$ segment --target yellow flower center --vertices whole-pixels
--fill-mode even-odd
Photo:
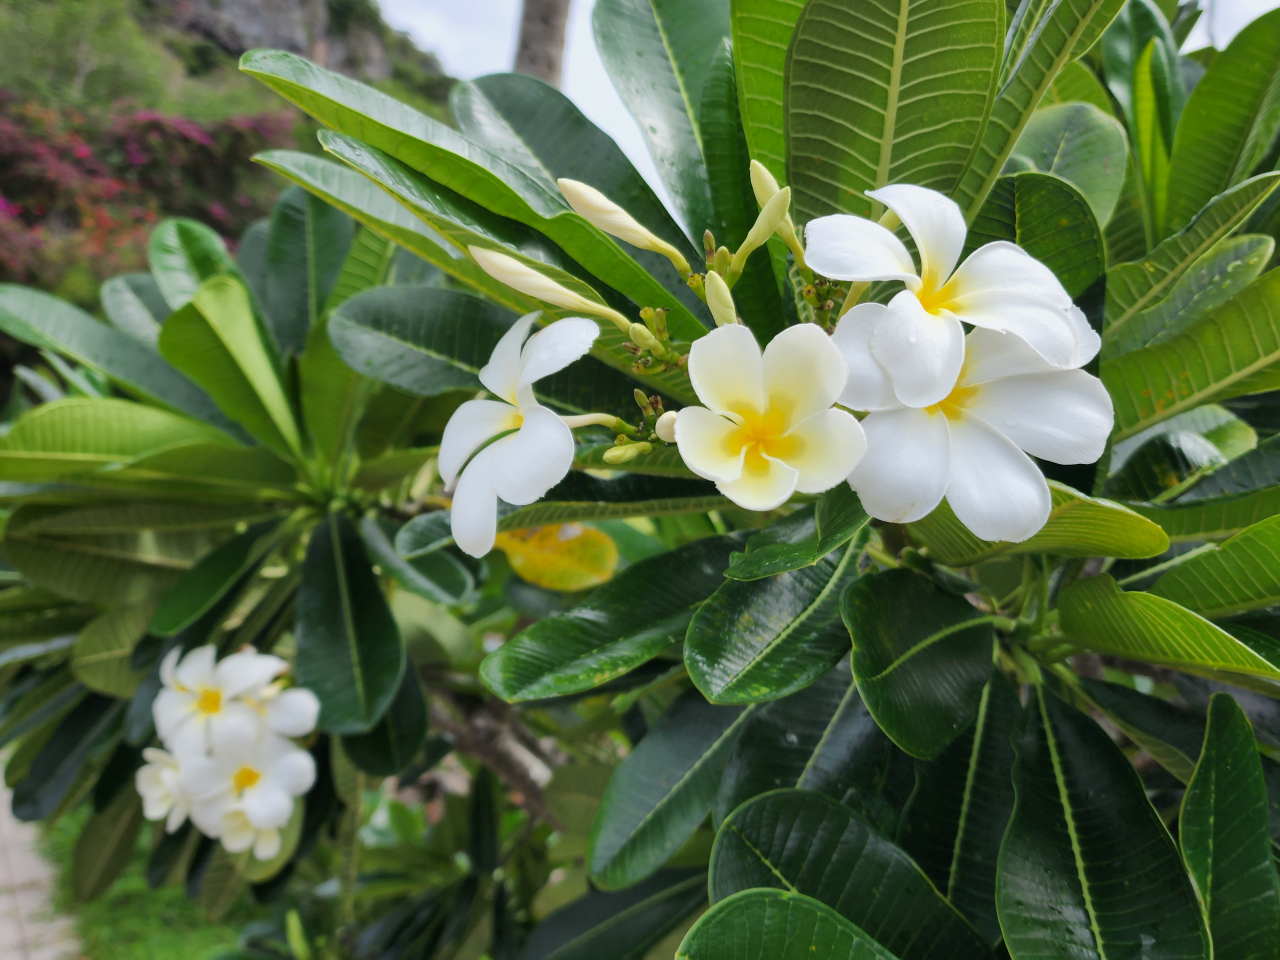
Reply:
[[[938,284],[938,278],[929,273],[922,280],[921,288],[917,298],[926,312],[935,315],[941,311],[949,309],[955,294],[952,283],[949,281]]]
[[[783,436],[791,426],[790,405],[784,402],[770,402],[763,413],[743,406],[731,411],[742,420],[739,427],[725,438],[726,454],[735,458],[745,447],[744,474],[763,473],[769,469],[765,456],[784,461],[795,458],[802,453],[805,445],[802,438]]]
[[[210,715],[219,713],[222,707],[222,696],[219,690],[208,688],[202,688],[199,693],[196,702],[197,709],[202,713]]]
[[[244,766],[237,770],[233,777],[233,787],[236,792],[241,792],[252,787],[261,780],[261,774],[256,770],[247,766]]]
[[[940,413],[950,419],[958,419],[965,408],[972,404],[980,389],[978,385],[963,386],[958,383],[948,396],[938,403],[925,409],[931,414]]]

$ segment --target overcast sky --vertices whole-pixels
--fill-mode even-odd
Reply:
[[[407,31],[421,48],[437,54],[448,74],[465,79],[509,70],[514,62],[521,0],[379,0],[385,20],[396,28]],[[595,49],[591,27],[591,10],[596,0],[571,0],[569,27],[567,33],[562,89],[595,123],[615,138],[649,182],[665,195],[637,127],[614,90]],[[1186,50],[1206,45],[1211,37],[1216,45],[1222,48],[1238,30],[1261,13],[1280,5],[1280,0],[1201,0],[1211,14],[1203,17],[1188,41]]]

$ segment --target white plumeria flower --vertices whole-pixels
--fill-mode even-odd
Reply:
[[[569,425],[552,411],[538,404],[533,393],[532,383],[560,370],[587,353],[600,330],[594,321],[580,318],[561,319],[525,340],[538,312],[523,316],[504,334],[478,378],[497,399],[467,401],[456,410],[445,427],[437,465],[447,489],[455,489],[451,509],[452,534],[459,548],[477,558],[491,551],[495,540],[498,498],[515,505],[532,504],[565,476],[573,463],[574,443]]]
[[[751,331],[743,325],[725,325],[694,342],[689,355],[688,370],[693,388],[705,407],[686,407],[677,413],[674,434],[683,461],[698,475],[715,482],[721,493],[745,509],[765,511],[782,505],[796,492],[816,494],[835,486],[851,472],[867,448],[863,430],[852,414],[831,408],[843,389],[848,373],[843,358],[824,332],[812,324],[801,324],[778,333],[762,353]]]
[[[252,848],[257,859],[268,860],[280,849],[280,831],[292,816],[295,798],[306,793],[315,782],[316,769],[312,756],[284,739],[239,718],[228,723],[210,755],[185,758],[182,765],[183,784],[192,801],[191,820],[207,837],[220,838],[227,851],[237,853]]]
[[[213,644],[195,648],[183,658],[179,647],[171,651],[161,663],[160,676],[163,686],[153,705],[153,715],[159,736],[173,752],[205,751],[215,742],[224,724],[245,716],[260,725],[264,716],[257,704],[267,686],[287,668],[285,660],[248,649],[236,652],[218,662]],[[273,706],[275,721],[283,725],[282,733],[298,726],[315,696],[308,691],[301,691]]]
[[[978,537],[988,541],[1020,542],[1034,535],[1046,523],[1051,507],[1050,491],[1042,473],[1027,454],[1060,464],[1091,463],[1100,457],[1113,424],[1112,400],[1100,380],[1079,369],[1058,369],[1016,336],[977,328],[965,338],[965,359],[954,388],[937,404],[921,408],[894,402],[892,390],[886,388],[862,423],[867,439],[867,452],[848,480],[872,518],[905,524],[928,515],[945,497],[959,520]],[[835,336],[850,364],[850,379],[876,379],[871,349],[876,312],[854,310],[841,322]]]
[[[135,777],[136,788],[143,801],[143,810],[145,818],[153,821],[164,820],[166,832],[172,833],[190,816],[191,802],[183,785],[180,760],[163,750],[155,748],[145,748],[142,757],[148,762],[138,770]]]
[[[946,398],[957,381],[965,354],[963,321],[971,326],[1015,334],[1027,342],[1052,368],[1078,368],[1097,351],[1098,336],[1072,313],[1072,300],[1050,269],[1011,242],[999,241],[980,247],[957,268],[968,230],[958,204],[936,191],[910,185],[893,185],[866,193],[896,213],[914,239],[920,256],[919,274],[906,247],[891,231],[873,221],[849,215],[834,215],[813,220],[806,228],[808,265],[823,276],[844,281],[902,280],[907,287],[889,302],[871,336],[871,354],[890,375],[896,399],[906,406],[927,407]]]

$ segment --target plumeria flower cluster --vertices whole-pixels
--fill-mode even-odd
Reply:
[[[136,783],[147,819],[165,821],[166,830],[172,834],[189,817],[202,834],[219,840],[230,853],[252,850],[258,860],[271,860],[281,849],[281,831],[294,813],[295,799],[309,791],[317,775],[312,757],[290,740],[314,731],[320,704],[311,690],[285,686],[281,679],[288,666],[284,660],[246,648],[217,661],[216,648],[209,644],[186,653],[174,648],[162,662],[160,676],[163,686],[152,707],[156,728],[165,749],[144,749],[145,765],[137,772]]]

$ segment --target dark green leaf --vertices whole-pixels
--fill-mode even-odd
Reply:
[[[154,349],[160,325],[171,312],[151,274],[125,274],[106,280],[100,290],[99,295],[103,310],[111,324],[117,329],[141,343]]]
[[[1247,493],[1280,483],[1280,437],[1272,436],[1259,443],[1256,448],[1232,459],[1229,463],[1207,476],[1178,498],[1178,505],[1234,494]]]
[[[381,777],[395,776],[401,773],[413,759],[426,737],[428,726],[427,709],[417,669],[411,660],[407,659],[399,688],[385,713],[367,733],[342,737],[343,749],[357,767],[366,773]]]
[[[315,691],[321,703],[319,729],[334,733],[353,734],[367,732],[376,724],[400,689],[405,660],[402,640],[354,525],[344,514],[334,511],[312,532],[302,569],[302,580],[297,603],[297,658],[295,668],[298,683]]]
[[[43,819],[55,812],[74,787],[87,760],[120,719],[124,706],[121,701],[91,693],[77,704],[61,722],[33,759],[27,773],[14,788],[12,806],[13,814],[17,819],[27,821]]]
[[[1095,723],[1042,688],[1035,688],[1015,744],[1017,759],[1014,769],[1015,808],[1000,851],[997,898],[1000,921],[1012,957],[1044,956],[1045,948],[1084,959],[1146,954],[1151,958],[1209,958],[1210,946],[1199,904],[1173,841],[1145,795],[1142,782],[1124,754]]]
[[[1161,577],[1150,589],[1151,594],[1170,600],[1209,619],[1215,620],[1280,603],[1280,516],[1269,518],[1244,530],[1221,545],[1187,560]]]
[[[1013,156],[1031,160],[1037,170],[1058,176],[1073,184],[1088,201],[1098,224],[1107,224],[1122,193],[1126,168],[1127,142],[1124,127],[1111,114],[1089,103],[1068,102],[1041,108],[1034,113],[1018,140]]]
[[[684,661],[694,684],[714,703],[752,703],[791,694],[826,673],[849,650],[849,639],[840,619],[840,598],[846,587],[858,578],[857,562],[868,535],[865,531],[845,547],[826,555],[814,564],[764,579],[748,581],[727,580],[696,611],[685,638]]]
[[[72,868],[73,893],[78,901],[85,903],[95,900],[103,894],[131,862],[139,833],[144,820],[140,798],[134,790],[123,790],[106,810],[93,815],[82,828],[73,851]]]
[[[413,560],[453,543],[449,511],[434,511],[414,517],[397,531],[394,542],[395,549],[398,555],[407,560]]]
[[[611,480],[602,480],[580,470],[573,470],[542,499],[526,507],[516,508],[500,516],[498,530],[503,531],[541,525],[588,520],[605,520],[629,517],[654,517],[704,513],[729,506],[729,501],[717,493],[710,482],[679,477],[649,476],[630,472]],[[629,472],[633,467],[633,462],[626,465]]]
[[[162,222],[151,233],[148,249],[148,259],[152,276],[170,310],[177,310],[188,303],[204,281],[219,275],[238,275],[238,271],[222,240],[215,231],[200,222],[185,218],[171,218]]]
[[[1205,722],[1194,714],[1158,698],[1118,684],[1079,678],[1081,691],[1091,704],[1111,718],[1130,739],[1140,746],[1181,782],[1188,782],[1192,777],[1204,737]]]
[[[856,494],[845,484],[841,483],[823,495],[814,507],[803,508],[771,524],[748,539],[745,554],[734,554],[725,576],[737,580],[754,580],[812,564],[855,536],[869,519]]]
[[[853,638],[853,672],[865,703],[884,731],[906,752],[923,760],[935,757],[974,719],[991,669],[994,638],[993,629],[968,602],[939,588],[926,578],[905,568],[862,577],[845,591],[842,604],[843,620]]]
[[[803,894],[828,905],[903,960],[956,960],[992,957],[989,948],[904,851],[875,832],[867,822],[830,797],[804,790],[778,790],[756,798],[735,810],[722,825],[711,856],[709,889],[713,905],[744,889],[772,887]]]
[[[411,560],[404,559],[398,554],[378,521],[373,516],[364,516],[360,522],[360,532],[371,561],[377,564],[403,587],[411,592],[437,603],[456,604],[464,600],[475,587],[474,579],[469,571],[449,553],[441,550],[427,552]]]

